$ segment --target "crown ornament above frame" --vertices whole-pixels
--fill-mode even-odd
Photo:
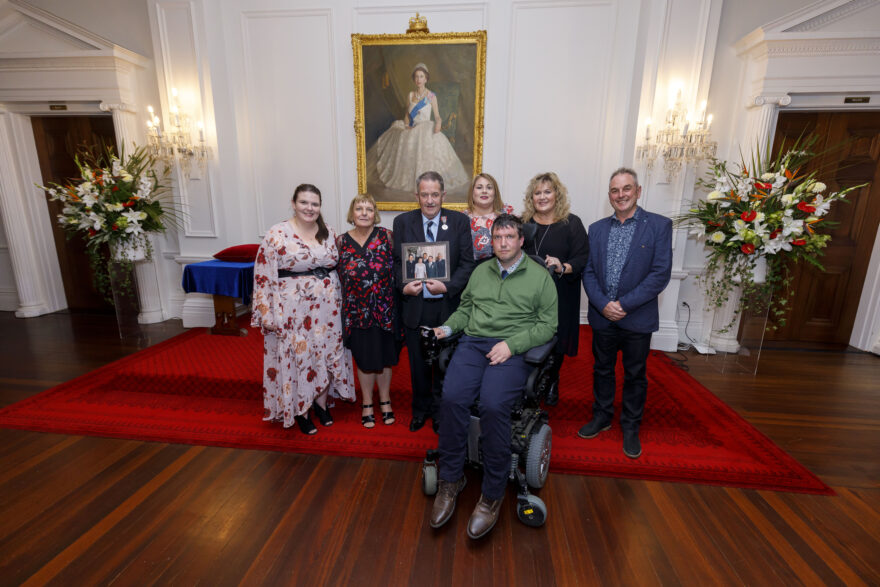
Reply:
[[[407,30],[407,34],[426,34],[430,32],[428,28],[426,17],[422,16],[421,17],[417,11],[416,16],[409,19],[409,27]]]

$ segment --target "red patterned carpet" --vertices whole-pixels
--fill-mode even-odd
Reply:
[[[436,437],[427,426],[417,433],[409,432],[409,376],[405,354],[394,372],[391,394],[398,423],[367,430],[361,426],[358,405],[336,404],[333,426],[312,437],[262,421],[261,381],[262,339],[256,330],[241,338],[209,335],[205,329],[195,329],[1,410],[0,426],[37,431],[281,451],[421,461],[426,450],[435,447]],[[591,440],[578,439],[576,432],[588,419],[591,394],[590,330],[582,326],[581,356],[566,360],[561,380],[562,398],[558,406],[549,410],[553,439],[551,470],[555,472],[709,484],[830,495],[833,491],[662,354],[653,352],[649,360],[649,396],[641,432],[643,455],[636,461],[623,456],[619,425]]]

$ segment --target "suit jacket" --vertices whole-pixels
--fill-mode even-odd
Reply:
[[[619,327],[635,332],[649,333],[659,330],[658,297],[670,281],[672,261],[672,223],[669,218],[640,209],[640,215],[621,274],[617,298],[627,315],[616,323]],[[612,217],[606,217],[590,225],[588,233],[589,243],[589,259],[583,274],[583,284],[589,300],[588,319],[591,327],[598,330],[606,329],[612,323],[600,313],[610,300],[607,294],[606,271],[609,233],[613,222]]]
[[[449,264],[450,280],[446,282],[447,292],[443,297],[442,322],[457,308],[461,293],[467,284],[470,275],[474,267],[474,259],[469,220],[466,215],[442,207],[438,217],[441,225],[438,229],[436,242],[446,241],[449,245],[449,252],[446,260]],[[398,215],[393,221],[394,241],[394,268],[395,286],[400,294],[404,285],[401,273],[403,264],[401,255],[403,243],[425,241],[421,210],[416,209]],[[424,296],[410,296],[401,294],[401,314],[404,325],[408,328],[418,328]]]
[[[414,276],[416,261],[412,261],[406,260],[406,278],[412,279]]]

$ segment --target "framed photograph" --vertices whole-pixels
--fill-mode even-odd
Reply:
[[[435,171],[441,174],[447,194],[444,205],[459,210],[465,208],[468,189],[473,176],[481,171],[484,110],[486,31],[470,33],[440,33],[412,32],[405,34],[365,35],[353,34],[355,102],[355,125],[357,148],[358,190],[373,195],[380,210],[408,210],[416,207],[415,180],[424,171]]]
[[[402,243],[402,272],[404,284],[417,280],[434,279],[441,281],[448,281],[450,277],[450,269],[447,261],[449,257],[449,244],[445,242],[416,242]]]

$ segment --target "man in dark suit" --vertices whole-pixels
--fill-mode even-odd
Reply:
[[[435,265],[435,273],[437,277],[443,279],[446,275],[446,265],[445,261],[442,256],[442,253],[438,253],[436,258]]]
[[[583,276],[583,284],[589,300],[588,319],[593,332],[594,378],[593,386],[594,400],[592,420],[579,430],[578,435],[583,438],[591,438],[610,428],[612,419],[617,353],[621,351],[624,370],[621,423],[624,455],[637,459],[641,454],[639,430],[647,394],[646,364],[650,348],[651,334],[659,329],[658,297],[670,281],[672,260],[672,223],[669,218],[646,211],[637,205],[641,192],[636,172],[628,168],[620,168],[612,174],[609,186],[609,199],[615,213],[592,224],[588,231],[590,254]]]
[[[402,294],[401,316],[405,329],[405,341],[409,357],[413,395],[411,431],[416,431],[424,425],[427,418],[434,417],[440,391],[439,375],[434,368],[425,364],[421,350],[419,326],[435,327],[441,325],[458,306],[460,296],[474,267],[474,260],[469,221],[463,213],[441,208],[445,194],[442,175],[429,170],[418,177],[416,194],[419,208],[399,215],[393,221],[395,285]],[[422,281],[412,281],[404,285],[401,273],[402,244],[408,242],[447,242],[450,279],[444,282],[432,278]]]
[[[414,279],[415,266],[416,262],[415,257],[411,252],[407,257],[406,264],[406,279]]]
[[[433,256],[429,256],[427,266],[427,274],[428,278],[435,278],[437,277],[434,259]]]

